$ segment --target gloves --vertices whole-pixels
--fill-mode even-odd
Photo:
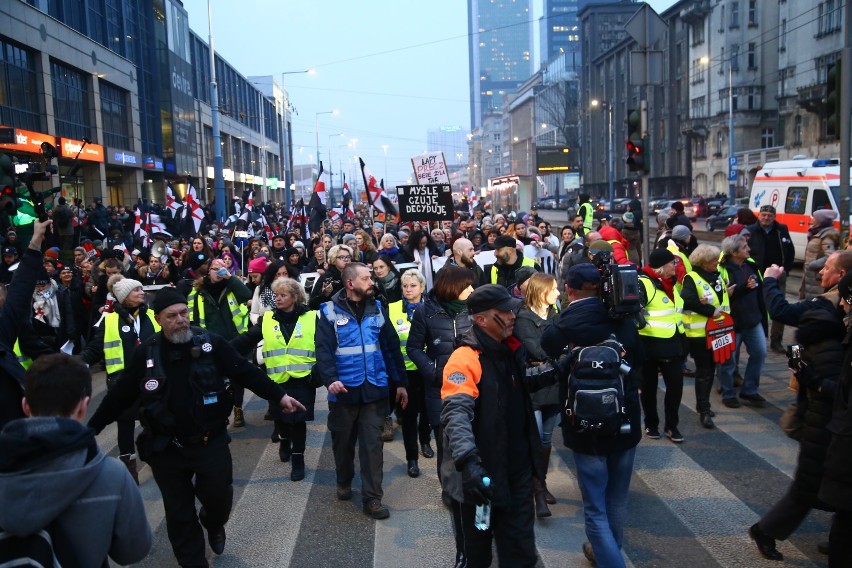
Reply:
[[[492,489],[483,483],[483,477],[489,476],[477,457],[473,457],[465,462],[462,469],[463,492],[465,498],[465,502],[481,505],[491,500],[492,496]]]

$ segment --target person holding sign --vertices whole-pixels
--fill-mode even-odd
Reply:
[[[734,235],[724,239],[721,244],[723,256],[719,266],[720,273],[730,294],[731,309],[736,337],[736,347],[733,357],[721,365],[719,381],[722,392],[722,401],[725,406],[731,408],[737,408],[741,405],[734,391],[734,373],[737,368],[740,345],[745,342],[749,356],[739,397],[745,403],[759,408],[765,406],[765,399],[757,392],[761,373],[767,352],[768,314],[763,294],[763,279],[754,260],[750,258],[750,250],[747,239],[741,235]]]
[[[725,288],[725,283],[718,271],[720,251],[716,246],[701,244],[688,257],[693,269],[684,277],[681,295],[683,300],[683,322],[690,352],[696,364],[695,379],[696,404],[702,426],[709,429],[715,428],[710,402],[710,396],[715,370],[713,351],[707,344],[705,330],[708,319],[717,318],[724,312],[730,313],[729,290]]]

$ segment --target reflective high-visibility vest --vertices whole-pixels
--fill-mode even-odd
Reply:
[[[593,227],[594,214],[592,204],[587,202],[580,205],[578,210],[578,214],[583,216],[583,226],[586,232],[591,231]],[[584,211],[581,214],[580,211]]]
[[[280,323],[273,318],[274,311],[268,311],[263,314],[261,326],[264,343],[262,353],[268,377],[278,384],[287,382],[291,378],[298,378],[307,376],[316,362],[315,349],[315,335],[317,316],[317,311],[308,311],[299,317],[289,341],[286,343],[280,329]]]
[[[405,363],[406,370],[416,370],[417,366],[408,358],[406,346],[411,326],[406,312],[403,308],[403,299],[388,305],[389,317],[396,330],[400,340],[401,350]]]
[[[16,341],[13,347],[13,351],[19,364],[23,367],[25,371],[29,369],[33,362],[31,358],[23,354],[20,347],[19,340]]]
[[[666,247],[675,257],[680,259],[685,268],[686,273],[689,273],[693,271],[691,263],[686,255],[682,252],[674,241],[670,239]],[[675,287],[678,292],[682,292],[683,285],[682,282],[676,282]]]
[[[730,313],[730,300],[723,282],[720,275],[719,284],[722,288],[722,300],[720,305],[718,295],[714,289],[712,284],[705,280],[695,272],[690,272],[684,279],[685,286],[687,278],[691,279],[697,291],[699,297],[704,296],[708,299],[707,304],[719,309],[724,312]],[[705,337],[705,328],[708,318],[690,310],[683,309],[683,321],[686,337]]]
[[[646,337],[663,338],[670,338],[674,336],[678,329],[682,327],[683,300],[677,290],[673,290],[673,300],[668,297],[665,292],[657,288],[649,277],[641,275],[639,279],[645,288],[647,303],[643,309],[643,313],[646,323],[645,327],[639,330],[639,334]]]
[[[498,277],[497,267],[495,263],[491,268],[490,275],[491,284],[496,284]],[[522,260],[521,266],[527,266],[535,268],[535,260],[531,258],[524,256]]]
[[[245,305],[238,302],[233,292],[229,290],[226,294],[226,299],[235,329],[237,334],[245,333],[247,329],[248,313],[248,309]],[[198,301],[199,295],[197,290],[193,290],[189,295],[187,305],[190,317],[190,322],[195,325],[202,328],[206,328],[205,311],[203,297]]]
[[[119,331],[121,319],[118,313],[112,312],[105,315],[103,345],[105,369],[108,374],[112,374],[123,370],[125,366],[124,354],[124,350],[121,337]],[[154,328],[155,332],[159,332],[162,327],[157,323],[151,310],[147,310],[146,313]]]

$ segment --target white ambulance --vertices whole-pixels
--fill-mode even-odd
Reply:
[[[807,240],[807,234],[813,211],[824,208],[832,209],[838,212],[840,169],[838,159],[810,159],[798,158],[792,160],[768,162],[758,170],[752,185],[749,201],[749,206],[757,215],[762,205],[773,205],[777,210],[776,220],[787,226],[795,247],[795,259],[803,262]],[[834,223],[836,228],[840,228],[839,220]]]

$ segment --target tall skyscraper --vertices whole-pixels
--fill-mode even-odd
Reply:
[[[568,54],[568,63],[577,66],[579,62],[581,50],[579,24],[576,13],[591,0],[543,0],[543,13],[540,19],[539,34],[541,61],[545,62],[562,53]]]
[[[481,125],[483,115],[500,109],[505,94],[513,92],[517,87],[530,77],[533,71],[533,26],[530,0],[468,0],[471,123],[471,130]]]

